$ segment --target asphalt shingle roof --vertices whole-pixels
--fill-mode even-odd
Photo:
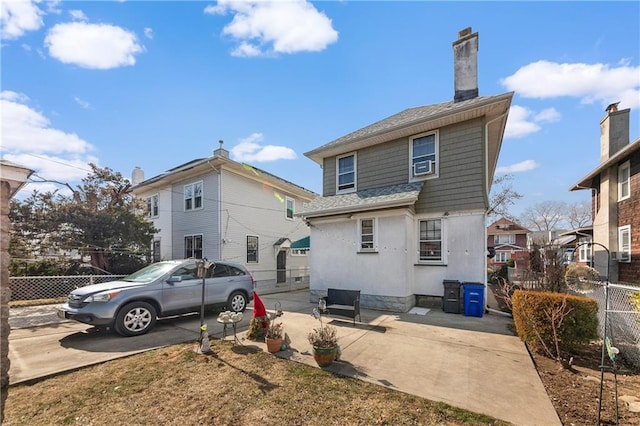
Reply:
[[[422,188],[424,182],[415,182],[411,183],[403,184],[370,189],[352,193],[323,197],[317,197],[312,202],[304,204],[302,212],[297,213],[301,216],[316,216],[324,214],[336,214],[351,211],[371,210],[380,207],[407,205],[413,204],[417,199]]]
[[[334,140],[305,154],[306,155],[329,148],[335,147],[376,134],[380,133],[411,124],[444,113],[454,112],[461,109],[473,107],[477,104],[481,104],[505,95],[497,95],[493,96],[481,96],[460,102],[451,101],[423,106],[414,107],[406,109],[396,114],[367,126]]]

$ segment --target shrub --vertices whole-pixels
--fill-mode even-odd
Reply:
[[[598,309],[596,301],[583,296],[576,296],[558,293],[516,290],[512,296],[514,322],[518,336],[534,351],[543,351],[552,358],[560,360],[566,355],[573,353],[576,349],[587,344],[597,337],[598,321],[597,315]]]

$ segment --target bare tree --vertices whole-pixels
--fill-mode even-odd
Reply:
[[[509,213],[509,207],[513,206],[518,199],[522,198],[522,194],[515,191],[512,186],[513,174],[504,174],[494,178],[490,199],[490,204],[487,213],[488,217],[492,218],[497,217],[504,217],[512,220],[516,219]]]
[[[548,232],[557,229],[562,226],[565,226],[567,221],[566,216],[568,209],[566,202],[554,201],[543,201],[545,202],[538,203],[525,209],[521,216],[520,221],[523,225],[532,230]]]
[[[592,224],[592,220],[591,201],[585,201],[583,202],[577,202],[570,205],[567,215],[567,221],[573,230],[579,228]]]

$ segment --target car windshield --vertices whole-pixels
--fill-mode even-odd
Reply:
[[[159,262],[150,265],[125,277],[123,281],[144,283],[153,281],[159,278],[170,271],[176,267],[176,263],[168,263]]]

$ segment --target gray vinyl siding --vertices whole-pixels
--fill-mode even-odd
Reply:
[[[439,158],[440,162],[438,178],[426,180],[423,189],[415,206],[417,213],[440,212],[473,209],[486,209],[486,203],[484,177],[485,150],[484,145],[484,127],[482,119],[476,119],[458,125],[441,128],[439,132]]]
[[[408,140],[406,138],[393,141],[380,145],[363,149],[358,152],[358,191],[399,184],[407,183],[409,170],[408,166],[409,162],[409,157]]]
[[[439,133],[439,173],[437,178],[425,179],[425,183],[415,207],[417,213],[437,212],[486,208],[485,186],[484,119],[476,119],[459,124],[438,129]],[[357,191],[405,183],[409,182],[409,138],[403,138],[357,151]],[[336,157],[324,158],[323,171],[323,196],[335,195]]]
[[[220,255],[219,250],[220,237],[219,232],[219,213],[218,175],[214,172],[203,175],[195,176],[172,185],[172,235],[173,245],[172,252],[174,260],[184,258],[184,236],[202,234],[203,238],[203,257],[210,259],[218,259]],[[203,180],[203,208],[198,210],[184,211],[184,185],[196,182]]]
[[[323,196],[328,196],[335,195],[336,187],[336,157],[328,157],[323,160]]]

